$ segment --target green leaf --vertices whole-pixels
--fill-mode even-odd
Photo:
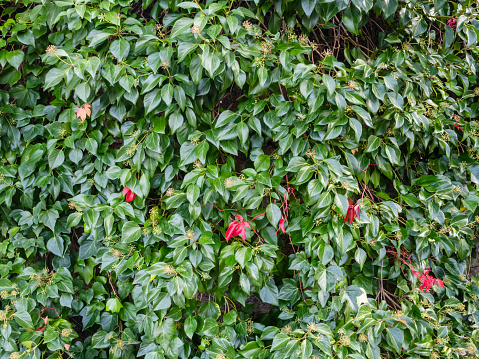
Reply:
[[[223,57],[217,52],[209,53],[208,54],[207,51],[203,52],[203,66],[207,71],[210,78],[214,78],[216,71],[219,67],[221,65],[222,59]]]
[[[254,162],[254,166],[256,171],[259,172],[268,170],[270,166],[271,160],[270,161],[270,156],[262,154],[258,156],[257,157]]]
[[[357,312],[359,308],[359,304],[361,300],[358,302],[358,298],[362,296],[366,298],[366,302],[367,301],[366,292],[365,294],[364,290],[354,285],[352,285],[347,287],[345,291],[342,292],[342,296],[341,297],[343,301],[347,301],[355,313],[356,312]]]
[[[289,341],[290,341],[290,337],[287,334],[279,333],[274,338],[272,343],[271,350],[278,350],[284,348]]]
[[[33,329],[33,324],[32,319],[29,313],[25,311],[18,311],[14,313],[14,318],[18,325],[21,327],[29,329]]]
[[[181,41],[178,46],[178,60],[176,60],[180,63],[185,59],[187,55],[193,52],[198,46],[198,44],[192,42],[182,41]]]
[[[60,257],[63,257],[64,251],[64,241],[62,237],[57,235],[54,236],[48,240],[47,245],[47,249],[54,254]]]
[[[238,249],[235,254],[235,258],[242,268],[245,268],[246,263],[250,261],[252,257],[252,252],[250,248],[244,247],[242,247]]]
[[[341,212],[342,216],[346,216],[347,211],[349,207],[349,204],[347,199],[346,196],[345,196],[341,194],[336,194],[334,200],[335,203],[337,207],[341,209]]]
[[[295,177],[295,183],[298,185],[303,183],[307,181],[312,177],[313,173],[314,173],[312,168],[308,165],[301,168]]]
[[[243,146],[248,142],[249,138],[249,129],[248,125],[244,122],[241,122],[236,125],[236,131],[241,142]]]
[[[271,175],[266,171],[265,171],[258,173],[256,176],[256,180],[260,183],[265,185],[269,187],[271,187]]]
[[[220,114],[215,123],[215,128],[219,128],[233,120],[236,115],[235,113],[229,110],[226,110]]]
[[[161,88],[161,94],[163,101],[167,104],[165,105],[170,106],[172,102],[174,91],[174,89],[172,85],[168,83]]]
[[[358,35],[358,31],[359,23],[361,20],[361,12],[354,5],[350,4],[350,6],[345,9],[343,13],[342,20],[344,26],[347,30],[356,35]]]
[[[207,141],[206,140],[201,142],[196,146],[195,151],[195,152],[198,157],[200,161],[200,162],[204,164],[206,161],[206,156],[209,149],[209,145]]]
[[[316,0],[302,0],[301,3],[303,9],[305,14],[307,17],[311,16],[312,13],[316,5]]]
[[[278,305],[278,290],[274,282],[270,282],[260,288],[260,297],[263,302],[268,303],[272,305]]]
[[[158,327],[157,336],[158,334],[157,340],[160,344],[163,349],[167,350],[175,332],[175,324],[172,318],[167,318],[159,324]]]
[[[279,220],[281,219],[282,215],[281,211],[277,205],[272,203],[271,203],[267,206],[266,210],[266,214],[269,221],[272,224],[274,228],[278,228]]]
[[[7,53],[6,58],[9,63],[16,69],[18,70],[24,59],[24,52],[20,50],[15,50]]]
[[[449,26],[446,25],[445,30],[445,37],[444,46],[445,48],[449,48],[452,44],[454,41],[455,33],[453,29]]]
[[[330,76],[326,74],[324,74],[322,78],[323,83],[326,85],[329,97],[330,95],[331,97],[334,93],[336,89],[336,84],[334,79]]]
[[[119,313],[123,306],[121,302],[118,298],[111,298],[106,302],[106,306],[105,310],[108,311],[115,313]]]
[[[311,342],[308,340],[304,340],[301,344],[301,359],[306,359],[310,358],[313,348]]]
[[[181,17],[174,24],[170,34],[170,38],[173,39],[183,34],[190,33],[190,27],[194,24],[194,20],[188,17]]]
[[[110,33],[102,32],[98,32],[100,33],[96,33],[96,34],[92,39],[89,45],[90,47],[94,48],[101,43],[108,39],[111,34]]]
[[[120,61],[127,57],[128,54],[130,49],[130,45],[128,41],[124,38],[120,38],[117,40],[113,41],[113,42],[110,46],[110,50],[113,55],[114,56]]]
[[[39,221],[49,228],[53,231],[54,231],[56,222],[59,217],[58,211],[54,209],[49,209],[49,210],[41,212],[39,216]]]
[[[135,222],[129,221],[123,225],[122,230],[122,243],[129,243],[137,241],[141,236],[142,231],[140,227]]]
[[[185,319],[184,326],[185,334],[186,334],[188,338],[192,339],[193,336],[196,331],[197,327],[197,322],[196,317],[195,317],[190,316]]]
[[[157,88],[147,93],[144,98],[144,105],[146,109],[147,114],[153,111],[157,108],[161,101],[162,97],[160,90]]]
[[[476,31],[473,26],[466,26],[466,30],[465,30],[467,37],[467,46],[470,47],[476,43],[477,41],[477,36]]]
[[[86,82],[82,82],[82,83],[78,85],[75,89],[75,93],[82,101],[83,102],[88,102],[88,99],[90,95],[90,85]]]
[[[319,195],[320,195],[323,190],[323,186],[320,180],[318,179],[314,179],[310,181],[309,182],[307,188],[309,196],[312,197]]]
[[[83,216],[83,214],[81,213],[76,212],[72,213],[68,216],[67,225],[68,228],[74,227],[78,225]]]
[[[362,270],[367,258],[367,253],[361,248],[357,248],[354,257],[356,261],[360,266],[360,270]]]
[[[264,67],[260,67],[258,70],[258,75],[259,83],[261,87],[264,87],[268,78],[268,72],[266,68]]]
[[[326,291],[328,292],[332,290],[338,281],[342,279],[343,275],[341,269],[337,266],[333,265],[321,270],[316,273],[315,278],[318,278],[318,282],[322,290]]]
[[[249,189],[249,186],[247,185],[243,185],[238,187],[234,196],[232,200],[232,202],[236,202],[240,200],[245,197]]]
[[[179,111],[175,111],[169,116],[168,123],[171,129],[171,133],[173,134],[182,126],[184,122],[184,118],[183,117]]]
[[[251,284],[249,279],[245,273],[241,273],[239,280],[239,283],[244,292],[248,294],[250,293],[250,288]]]
[[[289,162],[287,169],[288,172],[297,172],[303,167],[308,165],[304,158],[300,157],[293,157]]]
[[[364,151],[367,152],[371,152],[376,150],[381,144],[382,140],[376,136],[372,135],[370,135],[368,139],[368,142],[366,147]]]
[[[198,185],[194,184],[190,184],[187,189],[186,196],[188,200],[191,204],[194,204],[198,198],[200,194],[200,188]]]
[[[397,81],[394,77],[390,76],[385,76],[384,78],[384,82],[387,88],[388,88],[394,92],[397,92],[399,89],[399,85]]]
[[[159,134],[155,132],[151,132],[147,137],[145,143],[146,147],[151,150],[155,152],[159,152],[161,151],[160,142],[160,136]]]
[[[413,23],[414,35],[412,35],[416,37],[422,34],[427,30],[428,26],[428,25],[424,18],[420,17]]]
[[[334,257],[334,251],[330,244],[322,243],[318,249],[318,256],[321,260],[321,262],[325,267]]]
[[[65,156],[63,150],[57,149],[55,149],[49,154],[48,159],[49,165],[51,169],[57,168],[58,167],[62,165],[65,159]]]
[[[402,350],[402,346],[404,341],[404,335],[403,331],[398,328],[392,327],[388,327],[387,329],[386,327],[388,340],[392,346],[395,352],[399,354]]]
[[[65,71],[57,68],[52,68],[47,74],[45,80],[45,86],[44,84],[45,89],[47,89],[55,86],[59,84],[63,79],[65,75]]]

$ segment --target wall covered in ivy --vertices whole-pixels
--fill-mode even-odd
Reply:
[[[228,1],[126,0],[0,1],[0,358],[143,358],[147,359],[322,358],[475,358],[479,353],[479,278],[475,276],[479,194],[479,103],[478,62],[479,6],[478,1],[316,0]]]

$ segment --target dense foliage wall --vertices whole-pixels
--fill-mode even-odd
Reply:
[[[478,48],[479,12],[477,1],[318,0],[262,1],[91,0],[1,1],[0,78],[0,358],[277,358],[439,358],[478,357],[479,291],[474,271],[479,198]]]

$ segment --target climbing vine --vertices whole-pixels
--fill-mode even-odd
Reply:
[[[227,359],[240,358],[477,358],[479,303],[477,248],[479,161],[478,4],[474,1],[355,0],[219,1],[133,0],[0,1],[0,358],[204,358]]]

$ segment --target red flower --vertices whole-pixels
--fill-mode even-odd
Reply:
[[[123,190],[123,196],[127,195],[126,196],[126,201],[128,202],[132,202],[135,198],[137,195],[131,191],[128,187],[125,186]]]
[[[456,26],[457,21],[454,19],[450,19],[448,20],[447,20],[446,24],[452,28],[453,30],[457,30],[456,29],[457,24]]]
[[[237,236],[239,235],[244,241],[246,238],[246,227],[250,227],[249,223],[243,221],[243,217],[240,215],[235,215],[235,217],[239,220],[236,220],[230,223],[228,229],[226,233],[226,241],[228,242],[231,237]]]
[[[455,124],[454,122],[454,126],[458,129],[456,130],[460,130],[459,124],[457,122]]]
[[[348,197],[348,201],[349,205],[347,213],[344,219],[345,222],[349,220],[350,225],[356,217],[359,219],[360,219],[360,204],[354,205],[354,202],[350,199]]]
[[[284,223],[287,221],[283,218],[281,218],[279,222],[278,232],[280,228],[284,234],[285,232],[285,228]]]

